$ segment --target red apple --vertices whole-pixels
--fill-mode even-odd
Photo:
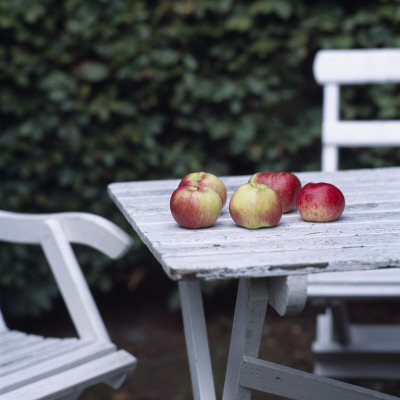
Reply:
[[[227,190],[225,184],[216,176],[210,173],[202,172],[193,172],[183,177],[179,185],[180,186],[194,185],[195,186],[209,187],[217,192],[221,199],[222,207],[225,205],[227,197]]]
[[[209,227],[213,225],[219,217],[222,207],[221,200],[217,192],[210,188],[201,186],[179,186],[173,193],[170,200],[170,208],[172,215],[177,223],[183,227],[190,228],[200,228]]]
[[[235,223],[240,226],[250,229],[256,229],[264,227],[271,227],[277,225],[282,216],[282,203],[276,192],[266,185],[252,182],[243,184],[236,189],[231,198],[229,205],[230,214]]]
[[[343,193],[335,186],[331,184],[322,182],[320,183],[308,183],[302,188],[298,196],[296,205],[299,213],[302,218],[307,221],[320,222],[328,222],[338,219],[343,213],[345,206],[345,199]]]
[[[276,192],[280,198],[282,202],[283,209],[283,213],[291,211],[295,208],[297,196],[302,186],[300,181],[297,176],[292,173],[288,172],[258,172],[253,175],[248,182],[253,182],[265,184],[272,188]]]

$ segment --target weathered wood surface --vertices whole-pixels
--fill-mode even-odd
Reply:
[[[257,390],[282,396],[289,399],[326,400],[346,399],[347,400],[398,400],[398,397],[393,396],[327,378],[319,377],[315,375],[298,370],[279,365],[274,363],[246,356],[244,361],[241,378],[241,385],[245,387],[252,388]]]
[[[297,174],[303,185],[309,182],[329,182],[339,187],[345,195],[346,207],[340,220],[328,223],[312,223],[303,221],[296,211],[284,215],[277,227],[254,230],[248,230],[235,225],[229,214],[227,204],[216,224],[210,228],[195,230],[184,229],[178,226],[170,214],[169,201],[173,190],[178,186],[179,180],[172,180],[114,183],[109,186],[109,193],[140,237],[161,264],[171,279],[217,279],[247,277],[280,276],[284,275],[394,267],[400,267],[400,167],[390,168],[341,171],[331,173],[309,172]],[[248,181],[249,176],[221,177],[228,189],[228,201],[235,188]]]

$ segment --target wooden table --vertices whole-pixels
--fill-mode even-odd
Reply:
[[[267,305],[271,305],[282,315],[301,313],[307,298],[307,275],[313,273],[394,267],[400,267],[400,167],[395,168],[343,171],[329,173],[315,172],[297,173],[302,183],[326,181],[337,186],[345,193],[346,207],[341,219],[328,223],[303,222],[296,211],[285,215],[277,227],[257,230],[248,230],[234,225],[226,205],[217,222],[212,228],[192,230],[179,227],[170,214],[169,205],[170,196],[180,180],[168,180],[114,183],[108,186],[110,195],[140,237],[160,263],[169,277],[178,282],[181,299],[185,333],[193,390],[195,399],[212,400],[216,398],[212,373],[200,285],[200,280],[238,278],[239,283],[223,399],[250,399],[252,388],[294,399],[394,399],[394,397],[257,359]],[[249,176],[221,177],[228,189],[228,198],[239,185],[248,181]]]

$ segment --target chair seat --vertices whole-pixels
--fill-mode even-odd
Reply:
[[[107,376],[107,383],[111,386],[119,386],[121,379],[114,383],[112,377],[123,374],[124,378],[133,373],[136,363],[135,357],[122,350],[116,352],[115,345],[109,342],[104,343],[74,338],[47,338],[37,335],[28,334],[11,330],[0,333],[0,399],[37,399],[54,398],[62,396],[62,392],[82,383],[84,377],[85,386],[88,387],[98,382],[104,381],[104,376]],[[94,377],[88,379],[91,369]],[[110,371],[114,372],[110,376]]]
[[[352,299],[357,300],[370,300],[374,298],[383,299],[395,299],[400,297],[400,271],[393,268],[391,269],[386,269],[366,271],[338,272],[315,274],[308,276],[308,283],[307,294],[310,299],[335,299],[348,300]]]
[[[388,379],[397,380],[400,375],[400,343],[398,339],[400,336],[400,326],[393,324],[381,324],[377,325],[365,324],[350,324],[348,328],[350,333],[351,341],[345,344],[341,344],[333,338],[332,322],[327,314],[320,314],[317,319],[317,336],[312,346],[312,350],[315,357],[314,373],[332,378],[341,379]]]

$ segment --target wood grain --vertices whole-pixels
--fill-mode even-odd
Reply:
[[[230,217],[227,205],[223,210],[216,224],[211,228],[192,230],[179,227],[172,218],[169,208],[169,199],[180,180],[147,181],[114,183],[109,186],[109,194],[124,214],[140,237],[163,267],[168,276],[173,280],[188,279],[223,279],[228,278],[273,276],[310,273],[393,267],[400,267],[400,167],[391,168],[342,171],[328,173],[318,172],[297,173],[302,183],[325,181],[338,186],[345,195],[346,207],[341,219],[328,223],[312,223],[303,221],[296,211],[284,215],[277,227],[251,230],[236,226]],[[228,200],[237,186],[248,181],[249,176],[221,177],[228,189]]]

